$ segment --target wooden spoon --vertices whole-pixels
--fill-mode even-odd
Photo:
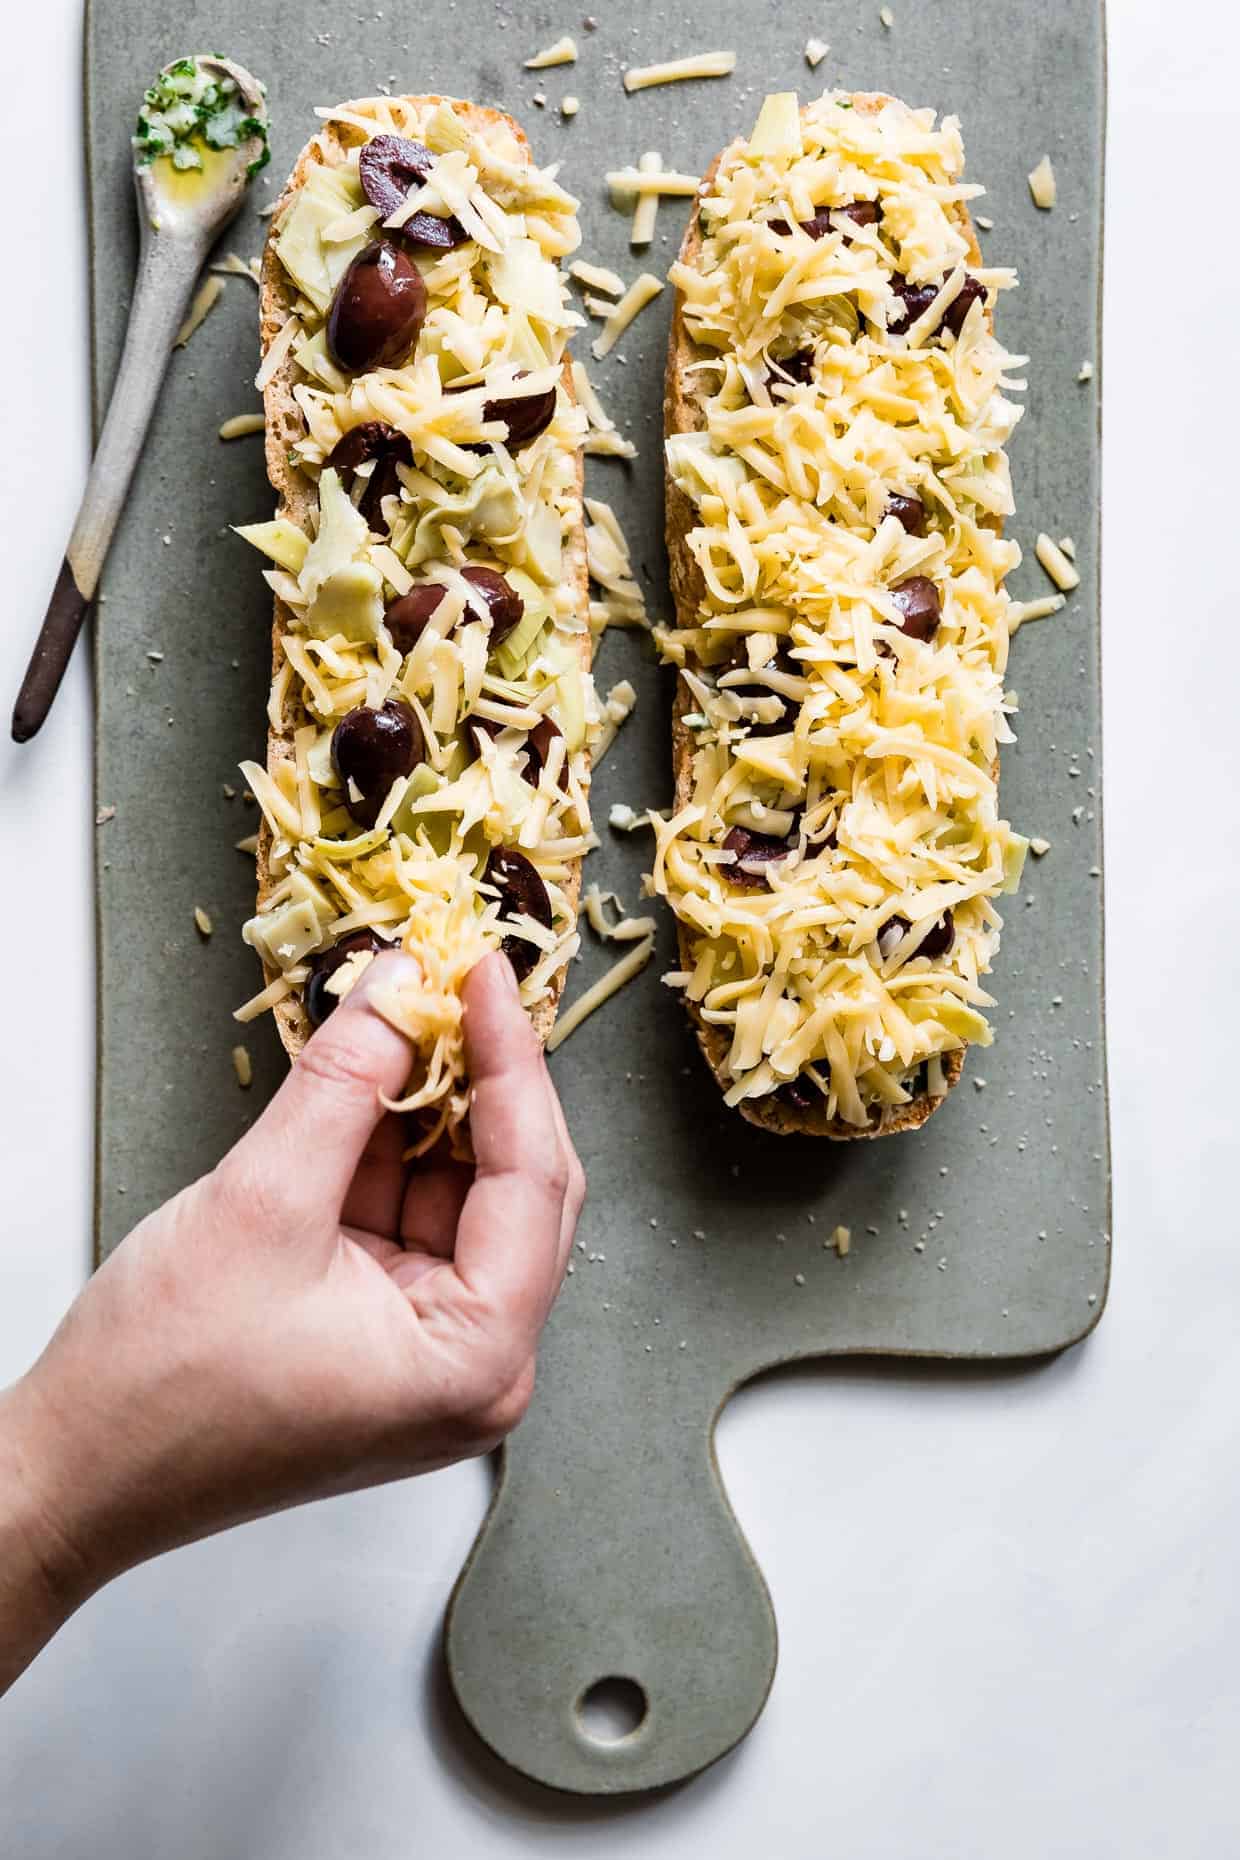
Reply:
[[[21,743],[33,737],[47,717],[93,597],[148,427],[174,342],[185,318],[197,278],[216,238],[237,213],[251,176],[266,159],[266,106],[263,86],[245,69],[227,60],[200,55],[164,68],[161,81],[191,65],[207,77],[233,79],[253,130],[233,148],[215,150],[195,139],[202,166],[177,170],[170,152],[152,156],[148,146],[135,137],[133,170],[140,217],[139,267],[121,362],[104,426],[62,565],[13,711],[12,736]]]

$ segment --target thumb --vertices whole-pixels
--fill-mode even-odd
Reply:
[[[245,1179],[270,1185],[272,1195],[293,1219],[321,1216],[326,1209],[335,1220],[369,1139],[385,1111],[379,1095],[396,1096],[407,1081],[410,1065],[410,1044],[374,1008],[371,997],[377,987],[418,979],[418,967],[408,956],[396,951],[378,956],[326,1022],[312,1036],[266,1110],[236,1146],[229,1160],[241,1166]]]

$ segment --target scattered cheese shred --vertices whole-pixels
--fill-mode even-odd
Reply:
[[[243,1089],[247,1089],[251,1086],[253,1077],[252,1061],[246,1047],[240,1044],[233,1047],[231,1053],[232,1062],[238,1085]]]
[[[1087,359],[1082,361],[1077,377],[1078,383],[1085,383],[1091,380],[1094,374],[1094,367],[1093,362]]]
[[[612,745],[621,726],[633,712],[636,704],[636,692],[630,681],[622,680],[612,687],[604,703],[602,728],[594,750],[593,766],[596,770]]]
[[[208,912],[202,906],[195,906],[193,914],[196,928],[204,939],[209,939],[213,933],[213,922]]]
[[[580,101],[578,97],[570,94],[563,97],[560,106],[561,114],[566,118],[575,117],[580,111]]]
[[[262,432],[265,426],[265,419],[263,413],[247,413],[233,416],[223,422],[217,431],[219,439],[225,441]]]
[[[290,316],[274,337],[262,361],[254,382],[255,388],[261,392],[267,387],[282,365],[289,351],[302,335],[302,326],[297,316]]]
[[[649,961],[655,946],[655,935],[649,934],[626,955],[622,957],[560,1016],[546,1044],[548,1053],[557,1050],[585,1020],[640,973]]]
[[[717,78],[730,75],[736,66],[736,52],[728,50],[703,53],[646,67],[633,68],[624,73],[624,89],[630,93],[662,84],[700,78]]]
[[[222,260],[210,266],[210,271],[225,276],[237,276],[246,279],[257,287],[260,283],[260,273],[261,261],[256,257],[247,262],[234,252],[229,251]]]
[[[1080,574],[1059,545],[1044,531],[1037,536],[1035,544],[1035,554],[1040,564],[1059,590],[1064,593],[1072,592],[1080,583]]]
[[[1057,187],[1053,168],[1049,156],[1045,154],[1032,172],[1028,175],[1028,184],[1034,203],[1039,209],[1048,211],[1056,205]]]
[[[644,169],[640,166],[608,171],[604,177],[610,191],[613,204],[622,211],[628,211],[634,198],[650,194],[678,197],[691,197],[697,194],[701,186],[701,178],[690,174],[649,167]]]
[[[879,11],[879,16],[880,22],[885,29],[890,30],[894,24],[894,14],[889,6],[883,5]]]
[[[827,56],[830,48],[826,42],[812,36],[806,43],[804,50],[804,55],[807,63],[811,69],[816,68]]]
[[[609,625],[645,627],[649,624],[641,588],[633,574],[628,544],[613,509],[601,499],[585,498],[585,507],[589,521],[586,531],[587,561],[590,579],[602,589],[608,598],[602,603],[591,602],[591,627],[599,634]],[[602,608],[601,624],[596,624],[595,606]]]
[[[850,1251],[851,1241],[851,1232],[849,1228],[843,1225],[837,1225],[832,1234],[832,1242],[838,1257],[846,1257]]]
[[[656,230],[659,195],[656,191],[638,192],[636,196],[630,235],[630,244],[633,248],[650,245]],[[663,169],[663,157],[656,151],[647,151],[640,156],[637,164],[639,172],[644,175],[656,175]]]
[[[525,69],[538,70],[576,62],[578,57],[578,49],[575,40],[566,34],[544,50],[525,61]]]
[[[1062,610],[1066,603],[1065,594],[1059,593],[1025,602],[1011,602],[1008,611],[1009,633],[1014,634],[1025,623],[1050,617]]]
[[[663,290],[663,281],[648,272],[643,272],[634,281],[613,311],[600,333],[590,346],[596,359],[603,359],[640,312]]]
[[[625,288],[624,280],[613,271],[579,259],[572,262],[569,268],[569,275],[588,288],[618,298],[623,295]]]
[[[587,921],[596,934],[605,941],[631,942],[655,934],[657,926],[654,917],[628,917],[620,900],[613,892],[602,892],[597,883],[591,883],[586,889],[582,902]],[[608,904],[613,904],[621,916],[614,922],[608,920],[606,908]]]
[[[184,348],[209,314],[223,293],[224,285],[217,276],[208,276],[200,285],[193,298],[190,308],[177,333],[173,346],[177,348]]]
[[[590,454],[631,459],[637,455],[637,447],[621,435],[604,409],[582,363],[575,358],[571,365],[573,383],[578,403],[586,414],[590,429],[585,442],[585,451]]]
[[[1033,837],[1030,841],[1030,850],[1036,857],[1041,858],[1051,849],[1051,842],[1042,837]]]

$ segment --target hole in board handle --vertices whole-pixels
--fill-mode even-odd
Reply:
[[[601,1678],[585,1689],[576,1702],[574,1710],[579,1730],[584,1737],[597,1744],[616,1745],[635,1735],[646,1719],[649,1707],[646,1692],[635,1680],[615,1675]]]

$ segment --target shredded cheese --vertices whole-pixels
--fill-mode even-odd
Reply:
[[[582,260],[574,260],[569,267],[570,276],[591,290],[618,298],[623,295],[625,288],[624,280],[613,271]]]
[[[232,1048],[231,1057],[238,1085],[243,1089],[248,1089],[252,1083],[253,1075],[252,1062],[247,1048],[243,1045],[237,1045]]]
[[[210,271],[225,276],[240,276],[258,287],[260,282],[260,261],[256,257],[247,262],[236,253],[229,251],[222,260],[209,267]]]
[[[217,276],[208,276],[201,284],[194,295],[190,308],[178,331],[173,344],[174,348],[184,348],[223,294],[224,286]]]
[[[542,69],[577,62],[578,50],[575,40],[566,34],[544,50],[525,61],[525,68],[533,70]]]
[[[716,78],[730,75],[736,66],[736,54],[733,50],[702,53],[646,67],[631,68],[624,75],[624,89],[630,93],[658,85],[698,78]]]
[[[636,192],[630,236],[630,245],[635,248],[649,245],[653,240],[656,228],[659,193],[653,190]],[[647,151],[640,156],[637,164],[640,175],[657,175],[663,168],[663,157],[656,151]]]
[[[795,1084],[824,1098],[827,1117],[847,1127],[877,1126],[913,1098],[946,1090],[944,1055],[989,1039],[982,982],[998,940],[997,894],[1014,886],[1025,844],[998,815],[994,763],[1011,734],[1002,682],[1010,631],[1004,581],[1020,552],[997,528],[1013,508],[1004,447],[1020,412],[1008,397],[1017,365],[989,332],[987,307],[1013,275],[974,267],[962,207],[978,190],[965,182],[958,123],[888,100],[870,110],[837,93],[798,111],[794,96],[768,98],[752,141],[727,150],[700,205],[700,246],[671,269],[691,353],[666,444],[668,477],[688,509],[679,547],[701,593],[657,639],[665,659],[679,667],[683,766],[671,817],[656,817],[651,891],[668,899],[679,920],[684,995],[719,1044],[727,1104],[761,1099]],[[914,317],[899,292],[928,286]],[[838,212],[873,202],[868,221]]]
[[[193,914],[195,925],[201,936],[205,939],[209,939],[213,933],[213,922],[208,912],[201,906],[195,906]]]
[[[648,272],[643,272],[634,281],[607,320],[602,331],[592,344],[592,351],[596,359],[603,359],[635,318],[663,290],[663,282]]]
[[[550,171],[536,168],[504,118],[473,126],[448,101],[383,98],[318,112],[342,129],[343,143],[317,137],[318,157],[278,218],[271,249],[287,274],[296,310],[271,341],[258,375],[262,388],[294,357],[292,463],[317,489],[317,505],[304,531],[287,516],[239,529],[271,562],[265,576],[280,604],[279,652],[269,700],[270,766],[242,765],[266,824],[264,896],[243,934],[265,962],[269,985],[239,1011],[243,1020],[298,995],[342,939],[366,930],[413,958],[415,981],[384,986],[378,1007],[412,1042],[410,1078],[396,1105],[418,1119],[417,1152],[445,1136],[463,1153],[468,1106],[460,996],[466,974],[487,949],[514,949],[526,1006],[548,1000],[577,949],[575,866],[595,842],[588,811],[588,750],[614,720],[605,717],[582,659],[589,618],[568,563],[582,523],[578,457],[589,419],[561,387],[567,338],[581,323],[559,267],[579,244],[575,202]],[[471,237],[459,246],[425,253],[426,312],[414,351],[401,365],[343,372],[327,345],[327,321],[340,277],[380,231],[357,174],[359,143],[381,133],[414,137],[432,152],[430,171],[383,224],[398,228],[416,212],[456,215]],[[401,704],[417,734],[413,764],[377,797],[336,772],[337,733],[344,718]],[[330,462],[342,438],[370,421],[401,435],[402,456],[344,467]],[[478,565],[502,575],[519,607],[516,625],[493,641],[492,604],[465,570]],[[426,586],[438,591],[432,615],[412,641],[389,624],[392,602]],[[550,423],[525,443],[511,442],[506,403],[548,396]],[[338,999],[354,986],[375,952],[360,945],[328,971],[323,990]],[[599,436],[620,438],[599,408]],[[381,469],[382,497],[365,497]]]
[[[1046,573],[1062,593],[1072,592],[1080,584],[1080,574],[1061,547],[1047,533],[1040,533],[1035,540],[1035,556]]]
[[[1057,189],[1055,174],[1049,156],[1045,154],[1027,178],[1031,196],[1035,204],[1039,209],[1048,211],[1056,205]]]
[[[223,422],[218,430],[218,436],[223,442],[262,432],[265,426],[264,414],[259,413],[249,413],[233,416]]]
[[[649,961],[655,946],[655,936],[649,933],[625,956],[621,958],[565,1011],[560,1016],[547,1042],[547,1052],[554,1052],[592,1014],[639,974]]]
[[[574,118],[580,111],[580,101],[577,96],[569,94],[564,96],[561,101],[560,108],[562,116],[566,118]]]
[[[613,204],[623,211],[629,210],[635,197],[639,199],[647,195],[678,197],[694,197],[701,187],[701,178],[677,171],[666,171],[654,166],[643,167],[639,166],[610,171],[605,176]]]
[[[816,68],[827,56],[830,48],[826,42],[812,36],[806,43],[804,50],[804,55],[807,63],[811,69]]]

